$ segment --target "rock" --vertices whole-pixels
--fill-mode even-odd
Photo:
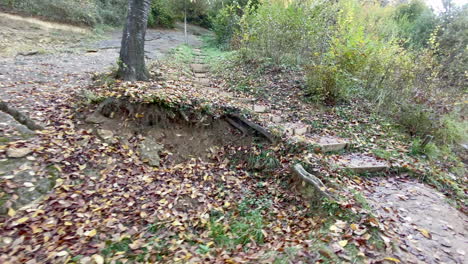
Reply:
[[[350,154],[342,156],[335,160],[331,160],[332,163],[344,169],[348,169],[356,173],[371,173],[388,170],[391,166],[385,161],[376,159],[375,157],[363,154]]]
[[[24,147],[26,148],[9,148],[7,151],[7,157],[12,158],[22,158],[28,155],[34,151],[30,148]]]
[[[115,137],[113,132],[109,130],[103,129],[98,129],[97,131],[97,135],[103,140],[108,143],[111,144],[117,143],[118,141]]]
[[[205,86],[209,86],[210,84],[210,79],[206,78],[199,78],[197,82],[198,82],[198,84]]]
[[[109,119],[98,113],[93,113],[85,119],[86,124],[87,123],[94,124],[101,124],[107,121]]]
[[[266,110],[268,110],[266,106],[262,105],[253,105],[252,108],[253,111],[257,113],[264,113],[268,111]]]
[[[318,145],[318,149],[315,151],[322,152],[330,152],[343,150],[345,148],[349,145],[349,142],[343,139],[333,136],[321,136],[319,137],[315,137],[311,139],[312,143]]]
[[[294,135],[299,136],[305,135],[308,131],[308,127],[306,126],[302,126],[304,127],[300,127],[294,128]]]
[[[283,120],[282,119],[281,117],[276,115],[272,115],[270,120],[275,123],[279,123]]]
[[[208,72],[208,71],[205,65],[203,64],[191,64],[192,71],[195,73],[204,73]]]
[[[155,167],[159,167],[160,165],[160,153],[164,148],[165,147],[154,140],[149,138],[145,138],[139,145],[139,153],[142,160],[147,163],[151,166]]]

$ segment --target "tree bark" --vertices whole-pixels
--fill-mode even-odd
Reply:
[[[123,32],[122,43],[120,53],[118,76],[126,81],[144,81],[149,79],[149,73],[145,64],[145,54],[144,50],[145,40],[149,11],[150,10],[151,0],[129,0],[127,20]]]

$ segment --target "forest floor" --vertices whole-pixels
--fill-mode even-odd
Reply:
[[[190,64],[209,65],[215,55],[196,35],[189,34],[189,47],[181,46],[185,40],[182,30],[148,30],[146,44],[147,58],[155,62],[151,69],[155,79],[147,83],[125,84],[108,79],[101,73],[110,71],[117,60],[120,43],[120,31],[97,38],[88,31],[51,23],[45,25],[36,20],[25,20],[0,14],[1,49],[0,72],[0,98],[47,128],[35,133],[0,112],[0,188],[1,192],[0,259],[2,263],[101,263],[115,261],[130,261],[176,263],[466,263],[467,217],[448,202],[446,196],[411,176],[411,171],[425,171],[424,163],[405,154],[409,147],[383,121],[359,110],[354,106],[331,109],[318,108],[302,100],[301,80],[280,69],[261,74],[270,81],[267,92],[232,85],[228,76],[217,77],[206,70],[192,74]],[[312,204],[308,198],[292,188],[290,165],[307,157],[312,169],[317,170],[337,201],[328,201],[322,209]],[[279,144],[271,144],[215,119],[196,115],[201,112],[214,116],[221,115],[221,108],[248,110],[250,119],[282,137]],[[389,162],[396,167],[411,169],[364,175],[340,170],[328,162],[344,160],[356,152]],[[308,126],[307,135],[341,137],[353,142],[353,147],[326,155],[295,143],[301,125]],[[134,109],[107,118],[91,114],[103,97],[129,98]],[[161,155],[142,158],[141,143],[151,146],[165,145],[165,149],[155,148]],[[166,105],[155,114],[142,106],[150,99]],[[149,166],[147,159],[158,163],[160,167]],[[185,108],[197,109],[185,117]],[[176,119],[167,108],[179,111]],[[443,174],[451,164],[437,169]],[[187,127],[195,119],[200,126]],[[165,123],[164,127],[155,126],[154,122]],[[92,79],[99,79],[102,85],[96,85]],[[237,67],[232,73],[243,72]]]

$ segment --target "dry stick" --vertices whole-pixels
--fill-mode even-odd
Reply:
[[[429,144],[432,140],[433,138],[434,137],[430,135],[426,135],[426,136],[424,140],[421,144],[421,148],[425,148],[427,144]]]
[[[247,130],[242,126],[240,125],[232,119],[228,117],[225,118],[227,122],[235,128],[241,131],[243,135],[243,136],[247,134]]]
[[[41,130],[45,129],[42,126],[38,125],[28,117],[17,110],[8,106],[6,102],[0,100],[0,111],[2,111],[8,114],[14,118],[15,120],[24,125],[31,130]]]
[[[299,164],[297,164],[292,167],[293,172],[303,180],[312,185],[314,188],[320,195],[329,199],[332,199],[330,195],[325,191],[326,187],[320,179],[309,173]]]
[[[256,124],[237,114],[231,114],[227,116],[229,116],[239,120],[249,127],[256,131],[262,135],[266,138],[272,143],[276,143],[275,142],[274,136],[267,131],[267,130]]]

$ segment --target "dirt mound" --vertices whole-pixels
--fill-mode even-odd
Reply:
[[[206,160],[215,155],[224,146],[230,145],[239,146],[246,146],[251,145],[255,142],[262,142],[267,140],[263,137],[255,137],[255,131],[242,124],[233,125],[233,120],[225,116],[214,116],[207,113],[166,107],[156,104],[135,104],[119,101],[109,101],[104,103],[90,116],[86,119],[88,123],[96,124],[96,131],[100,137],[112,143],[119,142],[123,144],[129,144],[139,141],[140,156],[157,162],[157,156],[163,157],[166,165],[179,163],[192,159],[199,159]],[[153,153],[149,153],[143,149],[152,149]]]

